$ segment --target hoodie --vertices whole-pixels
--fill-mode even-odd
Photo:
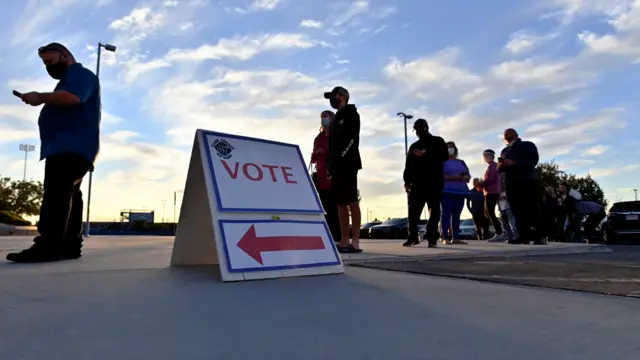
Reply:
[[[356,171],[362,169],[362,163],[359,151],[360,117],[355,105],[348,104],[336,113],[335,118],[331,125],[329,139],[329,153],[327,159],[328,170],[330,174],[338,172],[349,171]]]
[[[440,137],[427,134],[414,143],[410,146],[407,155],[403,174],[403,178],[405,185],[411,185],[413,189],[418,190],[423,189],[438,193],[442,192],[444,186],[443,173],[443,164],[448,160],[448,151],[445,141]],[[414,154],[414,150],[425,150],[424,155],[420,156]]]

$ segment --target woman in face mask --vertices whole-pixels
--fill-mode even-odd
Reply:
[[[468,184],[471,178],[469,170],[466,164],[463,160],[458,159],[458,150],[454,142],[448,142],[447,145],[449,154],[449,158],[444,165],[444,180],[445,184],[442,199],[442,213],[441,226],[442,240],[443,244],[467,244],[459,238],[460,218],[465,204],[465,200],[469,193]]]
[[[340,241],[341,237],[337,206],[335,203],[331,188],[331,182],[328,175],[327,156],[329,149],[329,136],[331,125],[335,115],[332,111],[326,110],[321,113],[321,124],[319,132],[314,141],[313,152],[311,156],[311,163],[315,165],[315,170],[312,174],[313,181],[319,195],[321,202],[326,213],[325,216],[328,226],[333,237],[336,242]]]

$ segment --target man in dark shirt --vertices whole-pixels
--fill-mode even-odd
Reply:
[[[419,119],[414,122],[414,129],[419,139],[409,147],[403,177],[405,189],[408,194],[408,213],[409,238],[402,246],[410,246],[419,244],[418,233],[418,222],[426,202],[429,212],[429,217],[427,225],[426,236],[430,247],[436,247],[440,236],[439,227],[441,212],[440,204],[444,187],[443,163],[449,158],[447,145],[442,138],[430,134],[427,120]]]
[[[76,62],[70,51],[61,44],[53,43],[39,49],[38,53],[50,76],[59,81],[52,93],[29,92],[20,96],[26,104],[33,106],[43,105],[38,121],[41,141],[41,160],[46,158],[45,167],[44,192],[38,225],[39,236],[34,239],[34,245],[28,249],[7,255],[7,260],[17,262],[41,262],[65,259],[76,259],[81,256],[82,238],[82,221],[83,203],[80,188],[81,182],[86,173],[91,170],[99,150],[100,96],[100,87],[98,79],[92,72]]]
[[[536,145],[529,141],[520,140],[518,133],[513,129],[507,129],[504,133],[504,139],[507,144],[498,163],[499,171],[505,175],[506,194],[514,216],[519,237],[510,243],[527,244],[532,241],[537,244],[544,244],[532,230],[534,226],[538,232],[540,228],[539,219],[540,193],[537,185],[535,168],[539,160],[539,155]]]
[[[337,246],[340,252],[361,252],[359,241],[359,230],[361,223],[361,213],[359,205],[359,199],[357,177],[358,171],[363,168],[359,150],[360,117],[355,106],[349,103],[349,93],[344,87],[335,87],[332,91],[324,93],[324,98],[329,100],[332,107],[337,110],[334,120],[331,125],[329,139],[329,153],[327,159],[327,164],[332,184],[332,188],[338,208],[341,230],[341,239]],[[353,239],[350,243],[349,218],[350,213]]]

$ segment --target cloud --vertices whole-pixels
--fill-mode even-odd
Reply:
[[[300,22],[300,26],[304,28],[315,28],[317,29],[322,28],[323,24],[322,22],[314,20],[309,19],[305,19]]]
[[[514,54],[521,54],[533,51],[533,50],[546,42],[551,40],[559,36],[559,33],[553,33],[545,35],[538,35],[534,34],[531,30],[525,29],[511,34],[510,39],[505,47],[508,51]]]
[[[611,146],[603,145],[597,145],[587,149],[583,152],[583,156],[594,156],[601,155],[607,151],[610,147]]]
[[[427,87],[445,89],[450,89],[462,86],[474,85],[480,83],[481,77],[464,68],[457,67],[455,63],[458,57],[459,51],[457,48],[450,48],[432,55],[420,58],[407,62],[403,62],[398,59],[393,59],[384,67],[384,72],[390,79],[400,83],[412,90],[420,89]]]
[[[253,37],[246,36],[220,39],[216,45],[203,45],[197,48],[184,50],[174,49],[169,52],[166,58],[169,61],[198,61],[216,59],[231,58],[241,60],[247,60],[260,53],[277,50],[294,49],[307,49],[317,46],[324,45],[321,42],[311,39],[306,34],[288,33],[277,33],[273,34],[265,34]]]
[[[282,1],[280,0],[254,0],[250,6],[249,8],[254,11],[270,11],[275,9],[278,5],[282,3]]]

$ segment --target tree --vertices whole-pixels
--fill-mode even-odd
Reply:
[[[22,216],[31,216],[38,215],[40,208],[44,191],[42,182],[32,181],[11,181],[9,177],[0,178],[0,211],[9,211]]]
[[[605,206],[608,204],[602,189],[595,179],[592,178],[589,174],[583,177],[579,177],[574,174],[568,173],[560,170],[558,165],[553,161],[540,164],[536,168],[539,176],[544,186],[551,186],[557,190],[561,182],[566,182],[571,186],[582,194],[584,200],[594,201]]]

